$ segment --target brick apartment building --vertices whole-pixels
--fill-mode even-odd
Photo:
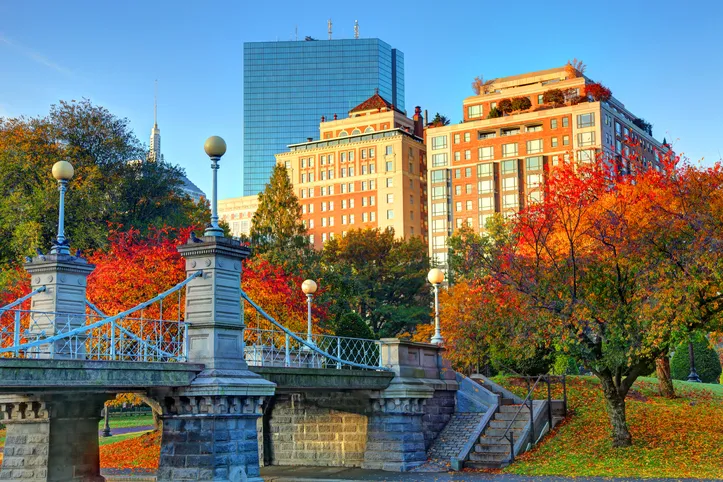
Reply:
[[[331,119],[321,118],[319,140],[308,138],[306,142],[290,145],[289,152],[276,154],[276,162],[286,167],[302,209],[302,219],[308,229],[310,240],[316,248],[321,248],[328,239],[345,234],[348,230],[355,229],[392,227],[398,237],[423,236],[425,240],[428,231],[426,190],[427,174],[424,123],[420,108],[416,108],[413,120],[375,92],[372,97],[353,108],[346,119]]]
[[[497,79],[484,87],[482,92],[463,101],[463,123],[430,128],[426,131],[429,209],[429,250],[434,263],[446,267],[448,237],[465,223],[477,230],[484,229],[487,219],[495,213],[508,215],[541,198],[541,184],[547,169],[572,156],[579,162],[593,162],[600,153],[608,166],[624,173],[631,172],[630,158],[635,158],[645,167],[657,165],[658,155],[668,149],[653,138],[648,128],[619,101],[612,96],[606,101],[587,101],[585,86],[594,83],[583,75],[571,75],[569,69],[563,67]],[[529,98],[529,107],[490,118],[490,110],[499,108],[503,99]],[[557,102],[544,102],[545,92],[559,88],[565,99]]]

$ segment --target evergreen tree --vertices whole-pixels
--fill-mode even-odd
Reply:
[[[273,170],[270,180],[263,192],[259,194],[259,206],[252,219],[252,224],[250,232],[252,246],[256,254],[264,255],[272,261],[286,263],[294,254],[309,248],[306,233],[306,228],[301,220],[301,207],[296,196],[293,191],[293,187],[284,166],[276,165]]]

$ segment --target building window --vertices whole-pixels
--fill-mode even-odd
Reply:
[[[354,208],[355,202],[356,201],[352,198],[350,198],[349,201],[349,206],[350,208]]]
[[[621,125],[620,123],[616,121],[615,124],[615,131],[618,136],[621,135]]]
[[[438,154],[433,154],[432,157],[432,165],[433,167],[437,167],[446,166],[447,164],[447,153],[440,153]]]
[[[586,113],[577,115],[577,128],[584,128],[591,127],[595,126],[595,118],[594,113]]]
[[[458,169],[454,169],[454,178],[457,179],[461,178],[461,169],[457,168]]]
[[[485,132],[479,131],[478,134],[478,140],[482,140],[486,139],[495,138],[497,133],[493,131],[489,132]]]
[[[413,205],[414,203],[414,196],[412,195],[409,196],[409,201],[410,205]]]
[[[511,143],[507,144],[503,144],[502,147],[502,156],[505,157],[510,157],[517,156],[518,154],[518,147],[517,143]]]
[[[361,173],[362,175],[366,175],[367,173],[367,166],[368,165],[365,164],[361,165]]]
[[[557,129],[558,125],[558,120],[556,119],[551,119],[550,124],[551,129]]]
[[[486,147],[482,147],[478,148],[478,156],[479,160],[492,160],[494,157],[494,150],[493,146],[488,146]]]
[[[540,186],[540,185],[542,181],[542,175],[540,174],[531,174],[527,175],[527,188],[529,189],[533,189]]]
[[[465,167],[465,176],[466,178],[470,178],[472,175],[472,169],[471,167],[467,167],[466,169]]]
[[[309,243],[312,244],[314,243],[314,235],[312,234],[310,235],[309,236]]]
[[[343,151],[340,155],[340,162],[346,162],[346,153],[344,152]]]
[[[592,163],[595,159],[596,156],[595,149],[585,149],[577,152],[578,161],[582,163]]]
[[[527,154],[532,154],[541,153],[543,150],[543,143],[542,139],[536,139],[538,140],[533,140],[527,141],[526,146],[527,150]]]
[[[455,203],[455,211],[460,212],[462,211],[462,203],[463,202],[459,201]]]
[[[531,157],[526,159],[526,170],[529,171],[541,170],[542,168],[543,163],[543,159],[540,155],[535,157]]]
[[[454,152],[454,161],[460,161],[461,159],[461,155],[459,151],[458,152]]]
[[[589,146],[595,144],[595,131],[589,132],[577,133],[577,139],[578,147]]]
[[[471,134],[469,132],[465,132],[464,135],[464,142],[470,142],[471,138]]]
[[[392,155],[393,153],[393,148],[390,144],[390,146],[386,146],[385,150],[385,154],[388,155]]]
[[[545,102],[543,100],[544,94],[538,94],[537,101],[539,105],[541,105]]]
[[[392,171],[393,169],[393,161],[386,161],[385,166],[387,172]]]
[[[563,145],[569,145],[569,135],[564,135],[563,138]]]
[[[361,149],[361,159],[363,160],[367,158],[367,150],[365,149]]]
[[[414,220],[414,216],[413,211],[408,212],[410,213],[410,220]]]
[[[615,146],[615,150],[617,154],[620,154],[622,149],[622,145],[620,140],[616,140]]]
[[[465,150],[465,160],[471,160],[471,150]]]
[[[309,228],[312,229],[314,228],[314,219],[310,219],[309,222]]]
[[[346,225],[347,223],[347,217],[346,215],[342,215],[342,225]]]
[[[354,167],[349,167],[349,176],[352,177],[354,176]]]
[[[354,224],[355,222],[355,216],[354,214],[350,214],[349,217],[349,224]]]
[[[493,176],[493,163],[486,163],[484,164],[479,164],[477,167],[477,174],[478,178],[486,177],[490,177]]]
[[[478,203],[478,207],[480,211],[490,211],[494,210],[494,198],[489,196],[487,196],[479,198]]]
[[[433,187],[432,188],[432,200],[445,199],[447,196],[447,187],[445,186],[435,186]]]
[[[442,202],[438,203],[433,203],[432,208],[432,215],[435,216],[439,216],[446,215],[447,213],[447,203],[445,202]]]
[[[442,149],[447,147],[447,136],[437,136],[432,138],[432,148],[433,150]]]
[[[516,135],[520,133],[520,128],[509,128],[505,129],[502,129],[501,134],[501,136],[507,136]]]
[[[471,118],[475,118],[482,117],[483,113],[483,110],[482,105],[477,105],[473,106],[469,106],[468,109],[468,117]]]
[[[503,196],[502,199],[503,209],[517,209],[519,206],[519,194],[509,194]]]
[[[551,146],[554,147],[558,147],[558,138],[556,137],[552,137],[551,140]]]
[[[462,218],[456,218],[455,220],[456,224],[456,228],[458,229],[462,227],[462,222],[463,222]]]
[[[459,196],[460,195],[462,194],[462,190],[461,185],[456,185],[455,188],[455,195]]]
[[[301,183],[306,183],[307,181],[307,176],[305,173],[301,175]]]
[[[569,118],[567,117],[563,117],[562,120],[562,126],[564,127],[568,127],[569,125]]]
[[[478,190],[479,194],[486,194],[493,193],[494,191],[494,182],[491,178],[486,180],[482,180],[478,182]]]
[[[370,163],[369,166],[369,173],[371,174],[375,173],[375,163]]]
[[[373,210],[370,214],[370,219],[373,223],[376,219],[375,220],[376,214]]]
[[[362,212],[362,222],[367,222],[368,220],[368,215],[365,211],[363,214]]]
[[[326,227],[327,225],[327,218],[324,217],[320,220],[322,221],[321,223],[322,227]]]
[[[454,144],[459,144],[460,142],[460,135],[458,134],[454,134],[453,141]]]
[[[386,178],[386,187],[389,188],[393,187],[393,178]]]
[[[387,210],[387,219],[394,219],[394,211],[392,210]]]
[[[515,176],[513,177],[506,177],[502,179],[502,190],[505,191],[516,191],[517,189],[517,177]]]
[[[537,125],[533,126],[527,126],[526,128],[526,132],[540,132],[544,129],[542,129],[542,125]]]
[[[501,166],[501,172],[503,175],[516,173],[517,171],[517,161],[515,160],[508,160],[506,161],[502,161]]]
[[[467,211],[471,211],[473,209],[472,205],[472,201],[471,200],[467,200],[465,204],[465,207]]]
[[[394,202],[393,195],[394,194],[390,193],[386,195],[387,199],[387,203],[392,203]]]
[[[465,193],[468,194],[472,194],[472,184],[466,184],[465,187]]]

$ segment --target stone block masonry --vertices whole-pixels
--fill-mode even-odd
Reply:
[[[290,465],[360,467],[363,463],[367,440],[367,421],[370,405],[368,399],[356,397],[349,393],[324,393],[304,392],[306,393],[277,395],[264,416],[264,442],[265,465]]]
[[[429,449],[433,442],[446,426],[452,417],[455,411],[456,397],[456,392],[448,390],[437,390],[431,399],[428,399],[424,405],[422,421],[424,434],[425,449]]]

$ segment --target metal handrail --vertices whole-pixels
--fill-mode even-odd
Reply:
[[[183,281],[172,288],[143,303],[111,317],[102,319],[92,324],[82,326],[64,333],[18,346],[13,346],[6,348],[0,349],[0,354],[7,352],[15,352],[22,349],[25,350],[39,346],[50,344],[65,338],[69,338],[82,333],[119,320],[134,312],[145,308],[179,290],[185,286],[192,280],[202,275],[202,271],[198,270]]]
[[[34,295],[38,293],[46,291],[46,286],[44,285],[37,288],[28,294],[0,308],[0,316],[4,312],[20,304],[30,298]]]
[[[264,311],[261,307],[251,300],[245,292],[241,289],[241,297],[245,300],[250,303],[252,307],[266,319],[278,328],[282,330],[285,334],[292,338],[299,343],[311,350],[338,363],[358,368],[364,369],[384,371],[392,371],[392,369],[388,367],[366,365],[344,360],[318,348],[315,344],[307,342],[305,339],[297,335],[285,327]]]
[[[528,392],[520,407],[513,418],[508,425],[504,433],[499,438],[499,440],[506,438],[507,434],[516,420],[521,411],[523,407],[526,407],[526,403],[529,399],[532,404],[531,396],[540,380],[542,379],[543,375],[540,375],[532,387]]]
[[[93,303],[86,299],[86,305],[99,316],[105,317],[108,316],[104,313],[95,305]]]

